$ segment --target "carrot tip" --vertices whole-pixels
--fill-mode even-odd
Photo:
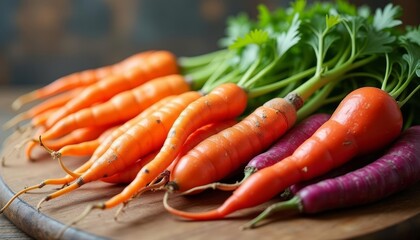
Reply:
[[[32,91],[19,97],[14,101],[13,102],[11,106],[14,111],[18,110],[25,104],[35,100],[37,98],[36,95],[36,91]]]
[[[16,125],[20,122],[26,119],[28,117],[24,114],[26,113],[21,113],[17,115],[5,123],[4,123],[2,127],[4,129],[2,130],[7,130]]]

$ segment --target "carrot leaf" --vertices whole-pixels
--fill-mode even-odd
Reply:
[[[260,29],[256,29],[251,31],[243,37],[241,37],[237,38],[235,42],[228,47],[231,49],[238,49],[246,46],[250,44],[254,44],[259,45],[266,43],[269,39],[269,37],[268,32],[265,31]]]
[[[376,11],[373,20],[373,26],[377,31],[381,30],[395,27],[401,24],[402,22],[401,20],[395,19],[400,13],[400,7],[396,6],[391,5],[393,4],[387,4],[383,10],[379,8]]]
[[[300,36],[299,29],[301,21],[299,20],[299,16],[300,15],[296,14],[293,19],[292,23],[287,32],[280,33],[276,38],[277,46],[277,52],[279,56],[281,56],[300,41]]]

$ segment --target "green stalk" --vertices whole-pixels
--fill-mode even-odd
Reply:
[[[291,211],[301,212],[302,210],[302,205],[301,201],[299,197],[296,196],[287,201],[281,202],[276,203],[271,205],[255,218],[241,228],[245,229],[254,228],[260,222],[265,219],[272,214],[276,212]]]
[[[310,98],[308,102],[303,105],[301,109],[299,109],[297,113],[298,118],[298,122],[299,121],[308,117],[309,116],[318,109],[325,104],[325,100],[334,88],[337,83],[338,82],[331,82],[327,84],[321,89],[320,89],[319,93],[315,94],[314,97]]]
[[[256,61],[254,61],[254,62],[241,78],[238,83],[239,86],[244,86],[247,81],[247,80],[255,71],[259,65],[261,61],[262,57],[260,55]]]
[[[220,50],[212,52],[197,56],[193,57],[179,57],[178,60],[178,64],[179,64],[181,68],[188,69],[193,68],[200,67],[209,63],[214,59],[218,57],[222,57],[228,51],[225,49],[221,50]]]
[[[252,98],[267,94],[268,93],[272,92],[278,89],[286,86],[291,83],[301,80],[311,75],[315,72],[315,67],[313,67],[306,70],[293,75],[287,78],[268,85],[263,86],[249,90],[248,94],[250,98]]]
[[[342,75],[350,71],[366,64],[374,60],[377,56],[373,55],[355,62],[349,61],[342,65],[330,70],[325,73],[321,75],[315,75],[310,79],[295,89],[294,93],[296,93],[302,100],[304,102],[318,89],[330,82],[337,80],[339,80]]]

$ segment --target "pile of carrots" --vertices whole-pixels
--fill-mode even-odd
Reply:
[[[383,188],[388,182],[374,180],[380,176],[366,170],[365,175],[372,174],[372,182],[365,183],[365,189],[381,189],[377,195],[364,199],[353,199],[342,205],[328,201],[328,207],[344,207],[377,200],[420,180],[419,129],[413,111],[420,100],[418,95],[420,71],[420,27],[398,28],[401,24],[398,6],[388,5],[383,9],[377,9],[374,15],[364,16],[359,14],[360,10],[344,1],[307,5],[304,0],[296,0],[289,8],[270,11],[264,6],[259,6],[260,20],[254,21],[242,15],[229,21],[228,32],[221,50],[196,57],[178,57],[166,50],[144,51],[112,65],[71,74],[18,98],[11,106],[17,110],[28,103],[38,101],[37,105],[13,118],[3,127],[10,128],[24,121],[36,133],[27,143],[25,151],[27,159],[36,162],[33,150],[44,151],[57,160],[67,175],[53,179],[48,179],[20,191],[2,208],[1,213],[21,194],[49,185],[63,185],[64,187],[44,197],[38,205],[72,192],[83,185],[95,181],[126,184],[123,190],[109,200],[87,207],[87,212],[70,224],[74,224],[94,209],[107,209],[122,206],[148,190],[166,190],[163,205],[170,213],[195,220],[219,219],[238,210],[259,205],[282,193],[291,192],[300,197],[291,200],[302,213],[314,202],[325,201],[318,195],[308,200],[297,191],[290,191],[296,184],[309,182],[344,166],[358,157],[385,151],[406,151],[406,155],[397,156],[402,171],[395,174],[396,187],[391,189]],[[208,188],[216,188],[234,193],[218,209],[203,213],[191,213],[172,208],[168,202],[169,195],[176,193],[198,193]],[[68,169],[62,160],[62,156],[89,156],[88,160],[75,170]],[[244,179],[234,184],[223,183],[224,179],[241,168],[245,170]],[[246,227],[253,227],[262,219],[280,209],[285,209],[285,202],[270,208]],[[402,140],[405,130],[418,137]],[[350,185],[353,178],[347,177],[342,187]],[[329,194],[346,194],[345,188]],[[396,141],[403,141],[399,147],[390,148]],[[356,197],[358,189],[354,189],[348,193]],[[371,157],[364,165],[374,161]]]

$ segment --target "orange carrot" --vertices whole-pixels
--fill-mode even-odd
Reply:
[[[171,53],[167,51],[157,51],[147,56],[143,63],[137,67],[129,69],[117,75],[113,75],[87,87],[85,89],[78,97],[71,100],[47,121],[47,127],[50,127],[64,117],[72,113],[90,106],[99,101],[106,101],[117,94],[134,88],[141,85],[146,82],[155,78],[177,73],[178,69],[175,56]]]
[[[49,97],[59,93],[63,92],[80,87],[87,86],[100,80],[107,76],[115,74],[119,74],[124,71],[132,67],[136,64],[141,64],[143,58],[149,55],[151,52],[146,52],[140,53],[128,58],[120,64],[116,64],[102,67],[95,69],[91,69],[71,74],[60,78],[51,83],[46,86],[23,95],[17,98],[12,104],[12,108],[16,110],[20,108],[23,105],[38,99]]]
[[[72,184],[58,191],[48,195],[38,204],[38,208],[41,203],[57,197],[76,189],[86,183],[110,176],[122,170],[133,163],[138,159],[160,148],[161,147],[170,128],[183,109],[184,109],[193,101],[201,97],[201,93],[195,91],[191,91],[177,96],[165,106],[141,120],[133,127],[128,130],[122,135],[114,141],[107,151],[98,159],[94,162],[92,166],[88,169]]]
[[[78,128],[87,127],[95,127],[103,125],[113,124],[117,122],[124,122],[134,117],[154,103],[167,96],[179,94],[190,90],[189,83],[180,75],[169,75],[164,77],[156,78],[140,86],[128,91],[118,94],[105,103],[93,106],[79,111],[69,115],[55,124],[52,128],[48,129],[42,136],[42,139],[47,140],[55,138],[63,135]]]
[[[171,180],[168,184],[169,189],[183,192],[192,188],[214,182],[222,179],[238,169],[249,161],[253,157],[269,147],[274,141],[284,134],[287,130],[293,126],[296,120],[296,107],[288,101],[282,98],[276,98],[267,102],[258,108],[237,124],[221,132],[206,139],[182,157],[174,167],[171,176]],[[202,173],[197,176],[197,172]]]
[[[36,116],[32,118],[30,122],[31,126],[36,127],[45,127],[46,122],[51,115],[53,115],[59,108],[60,107],[56,107],[45,111],[46,112],[41,113]]]
[[[134,179],[138,172],[141,168],[152,160],[153,160],[157,153],[157,151],[155,151],[142,158],[138,160],[133,164],[132,164],[122,171],[118,172],[111,176],[100,179],[101,181],[109,183],[118,184],[128,184]]]
[[[346,96],[339,105],[329,120],[325,123],[291,155],[276,164],[256,172],[249,178],[217,209],[200,213],[189,213],[172,208],[167,203],[167,194],[164,199],[165,207],[171,213],[186,218],[197,220],[219,219],[238,210],[255,206],[264,203],[291,185],[302,181],[311,179],[343,164],[359,154],[366,154],[380,149],[388,145],[400,134],[403,121],[400,109],[396,101],[386,92],[378,88],[370,87],[364,87],[355,90]]]
[[[54,150],[57,150],[62,148],[68,145],[80,143],[92,140],[97,138],[111,127],[113,127],[109,125],[105,125],[107,126],[95,127],[89,127],[77,129],[64,136],[60,138],[56,139],[47,142],[43,142],[50,148]]]

